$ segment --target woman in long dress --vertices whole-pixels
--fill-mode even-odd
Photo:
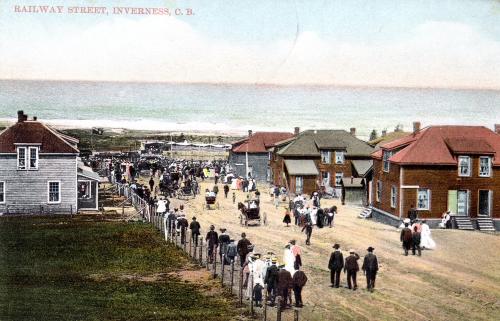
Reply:
[[[289,271],[291,274],[293,276],[295,272],[296,271],[294,267],[295,261],[295,257],[292,252],[291,249],[291,244],[287,244],[285,247],[284,252],[284,256],[285,270]]]
[[[428,225],[425,220],[423,220],[421,226],[421,239],[420,246],[424,249],[435,249],[436,245],[434,241],[431,236],[431,231]]]

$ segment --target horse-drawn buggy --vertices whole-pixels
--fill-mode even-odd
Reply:
[[[196,196],[196,195],[191,185],[183,185],[177,192],[177,198],[180,199],[185,199],[195,198]]]
[[[265,226],[267,223],[265,215],[261,218],[259,204],[258,200],[252,200],[247,202],[247,205],[242,203],[238,203],[238,208],[240,212],[240,224],[246,226],[250,223],[257,223],[260,225],[262,222]]]
[[[205,203],[203,207],[203,208],[208,210],[215,209],[219,209],[220,207],[219,203],[216,199],[216,196],[205,196]]]

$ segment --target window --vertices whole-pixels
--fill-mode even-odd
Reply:
[[[396,207],[397,199],[397,188],[396,186],[392,186],[391,189],[391,208],[395,208]]]
[[[482,177],[490,177],[491,175],[491,157],[480,157],[479,168],[479,176]]]
[[[388,151],[383,151],[383,171],[388,172],[389,172],[390,168],[390,164],[389,159],[392,155],[392,152]]]
[[[0,182],[0,203],[5,203],[5,182]]]
[[[25,147],[18,147],[17,150],[17,164],[18,170],[24,170],[28,167],[26,167],[27,157],[27,148]]]
[[[329,187],[330,185],[330,173],[328,172],[323,172],[321,173],[322,177],[322,186],[324,186]]]
[[[303,192],[303,177],[299,176],[297,176],[296,179],[296,194],[302,194]]]
[[[321,162],[324,164],[330,164],[331,162],[331,151],[322,150],[321,153]]]
[[[344,151],[336,151],[335,154],[335,164],[344,164]]]
[[[470,176],[471,174],[470,157],[466,156],[459,156],[458,160],[459,170],[459,176],[466,177]]]
[[[430,190],[428,189],[418,189],[417,198],[417,210],[430,210]]]
[[[335,176],[335,182],[336,186],[340,186],[341,184],[341,182],[343,178],[343,173],[336,173]]]
[[[38,169],[38,148],[36,147],[29,147],[29,169],[35,170]]]
[[[382,183],[379,179],[379,181],[377,181],[376,199],[377,202],[380,202],[382,195]]]
[[[50,181],[48,184],[48,203],[59,203],[61,202],[60,191],[60,182],[56,181]]]
[[[92,196],[91,186],[91,182],[89,181],[81,181],[79,182],[78,183],[78,198],[81,199],[90,199]]]

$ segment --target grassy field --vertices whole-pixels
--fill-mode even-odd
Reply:
[[[190,320],[230,320],[236,315],[232,300],[214,289],[214,284],[207,279],[190,282],[180,277],[175,271],[194,269],[179,249],[167,245],[161,238],[160,234],[144,223],[129,223],[106,221],[97,222],[87,217],[68,218],[58,217],[1,217],[0,222],[0,320]]]

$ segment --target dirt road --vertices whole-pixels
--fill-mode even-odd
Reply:
[[[241,232],[245,232],[258,252],[274,251],[282,258],[284,245],[291,239],[296,239],[303,250],[304,270],[310,280],[302,292],[306,306],[303,310],[301,320],[450,320],[500,320],[500,256],[498,252],[500,245],[499,235],[453,230],[433,230],[433,237],[437,244],[437,249],[433,251],[424,251],[422,257],[404,256],[399,241],[399,231],[395,228],[368,220],[357,219],[360,208],[339,205],[339,201],[323,200],[322,207],[337,205],[339,209],[334,228],[313,229],[311,246],[305,246],[305,236],[297,226],[286,227],[282,222],[285,203],[276,210],[266,188],[261,187],[261,213],[267,214],[268,226],[240,226],[239,213],[230,196],[225,200],[222,192],[218,195],[219,210],[203,210],[204,196],[185,202],[189,219],[193,216],[197,217],[202,226],[202,234],[206,232],[210,224],[214,224],[216,228],[225,227],[233,238],[238,239]],[[359,291],[330,288],[328,262],[333,243],[339,243],[346,256],[349,249],[355,249],[361,256],[360,265],[368,246],[373,246],[379,259],[380,269],[374,294],[365,291],[366,283],[362,272],[358,274]],[[237,202],[246,199],[246,193],[236,191]],[[213,187],[213,182],[201,183],[201,190]],[[174,200],[173,205],[178,205],[180,201]]]

